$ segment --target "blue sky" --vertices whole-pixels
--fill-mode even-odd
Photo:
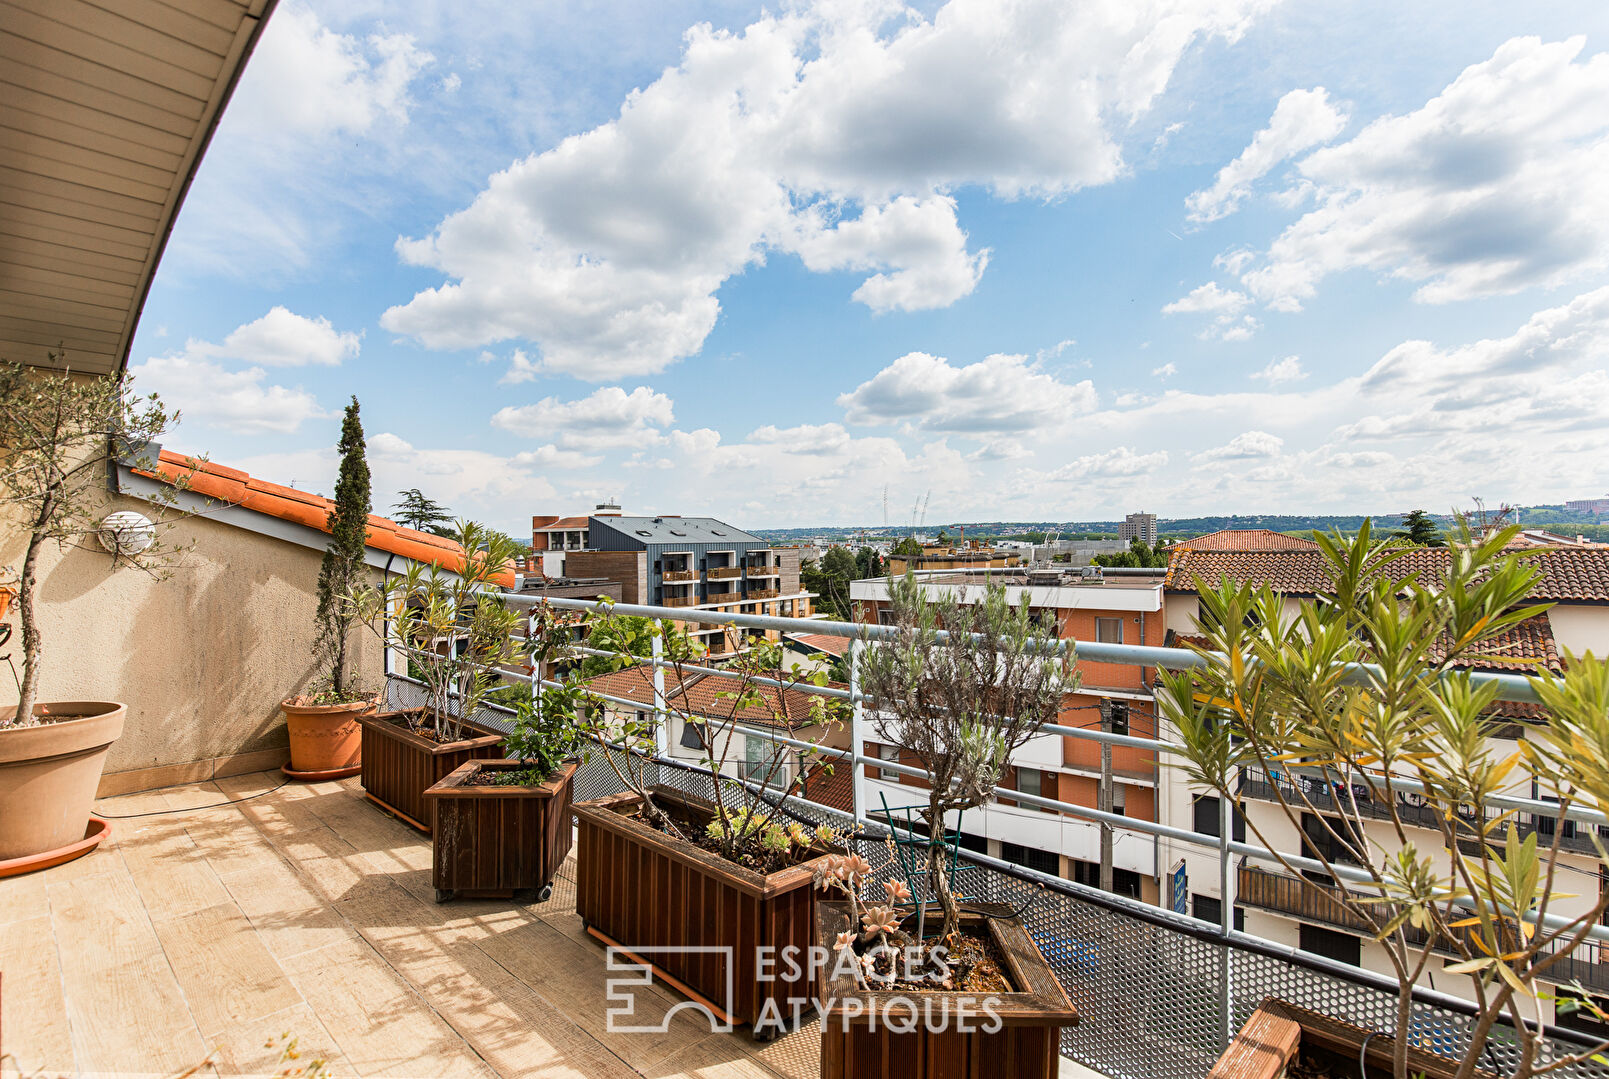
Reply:
[[[1375,511],[1601,495],[1609,423],[1609,9],[1600,3],[1318,4],[1248,0],[792,4],[364,4],[281,0],[182,211],[134,343],[133,374],[184,411],[171,445],[315,491],[331,487],[340,407],[361,398],[379,495],[415,485],[451,508],[520,534],[534,512],[577,512],[614,496],[631,512],[711,513],[750,527],[882,521],[884,486],[895,524],[930,490],[929,520],[1098,518],[1142,508],[1163,514]]]

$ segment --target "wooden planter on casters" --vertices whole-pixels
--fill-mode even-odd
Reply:
[[[571,815],[573,782],[578,765],[570,761],[544,783],[523,785],[476,785],[471,780],[487,772],[509,772],[522,768],[518,761],[469,761],[426,791],[426,799],[433,803],[433,883],[438,903],[460,895],[498,895],[545,902],[552,894],[552,881],[572,847]]]
[[[362,728],[361,763],[362,785],[370,799],[420,831],[430,832],[430,804],[424,792],[470,760],[501,759],[503,735],[465,723],[463,730],[471,736],[451,743],[440,743],[409,730],[405,711],[391,711],[357,717]]]
[[[695,954],[661,950],[639,955],[669,984],[735,1024],[753,1025],[758,1038],[773,1036],[800,1020],[810,1003],[812,990],[807,958],[814,932],[815,872],[830,851],[824,849],[820,857],[768,875],[749,870],[628,816],[639,808],[639,796],[628,792],[575,805],[578,823],[576,908],[591,936],[622,950],[701,947],[730,950]],[[700,814],[709,814],[709,805],[675,791],[656,787],[654,797],[665,805],[679,805]],[[791,978],[782,956],[787,948],[796,948],[798,975]],[[776,961],[763,982],[757,969],[763,948]],[[732,967],[728,993],[727,955]]]
[[[1061,1028],[1078,1022],[1078,1016],[1055,975],[1010,907],[1002,904],[963,904],[962,923],[969,930],[990,935],[1018,992],[985,995],[927,991],[875,990],[862,987],[850,971],[837,972],[831,959],[822,971],[818,995],[823,1005],[820,1061],[822,1079],[935,1079],[940,1076],[962,1079],[1052,1079],[1059,1073]],[[838,934],[852,927],[848,902],[818,902],[816,943],[831,951]],[[999,1017],[999,1029],[982,1029],[994,1025],[983,1002]],[[968,1030],[956,1018],[963,1014]]]
[[[1391,1077],[1396,1039],[1269,997],[1253,1012],[1209,1073],[1209,1079],[1283,1079],[1296,1054],[1313,1052],[1334,1058],[1339,1068],[1354,1072],[1361,1057],[1367,1062],[1367,1075]],[[1436,1055],[1410,1045],[1407,1060],[1409,1074],[1434,1079],[1453,1079],[1459,1067],[1460,1058]],[[1496,1079],[1490,1071],[1476,1070],[1477,1079]]]

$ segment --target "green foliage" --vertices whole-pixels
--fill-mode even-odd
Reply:
[[[522,764],[521,783],[541,783],[554,774],[567,761],[580,755],[585,744],[578,716],[602,703],[588,689],[579,675],[572,675],[557,686],[543,687],[535,700],[528,692],[518,701],[512,733],[504,740],[508,755]]]
[[[844,621],[852,620],[849,582],[859,578],[859,565],[870,563],[870,559],[864,560],[844,547],[830,547],[818,562],[808,560],[801,568],[801,583],[805,589],[818,594],[818,608],[833,618]],[[867,548],[872,560],[877,556]]]
[[[106,552],[92,541],[99,530],[101,517],[111,508],[106,486],[111,452],[117,452],[126,463],[150,472],[158,467],[149,445],[178,420],[178,412],[169,412],[156,395],[133,396],[130,378],[88,378],[66,369],[64,353],[49,353],[51,372],[0,361],[0,509],[26,539],[22,565],[6,574],[14,577],[23,656],[16,724],[31,724],[44,652],[43,638],[35,611],[39,555],[47,545]],[[171,484],[143,497],[156,509],[143,511],[150,517],[173,505],[193,473],[175,476],[169,473]],[[138,556],[113,555],[113,561],[136,561],[148,568],[159,564],[165,549],[155,543]]]
[[[1137,537],[1130,541],[1129,551],[1095,555],[1092,559],[1092,564],[1112,568],[1161,568],[1166,566],[1169,558],[1169,547],[1160,540],[1152,547]]]
[[[1441,529],[1431,518],[1427,511],[1420,509],[1415,509],[1406,514],[1402,521],[1402,529],[1395,533],[1397,537],[1406,539],[1413,544],[1426,547],[1440,547],[1445,545]]]
[[[321,663],[326,665],[328,684],[317,688],[321,700],[328,698],[327,703],[347,703],[363,695],[348,677],[348,650],[355,613],[343,598],[363,581],[368,521],[371,508],[370,471],[366,461],[365,440],[356,396],[345,410],[339,443],[340,462],[333,507],[327,519],[330,536],[320,568],[317,587],[318,605],[315,617],[319,632],[313,648]]]
[[[467,521],[459,523],[454,537],[465,553],[464,566],[456,573],[439,564],[410,563],[404,573],[387,577],[380,585],[361,584],[347,593],[345,606],[384,640],[387,635],[409,650],[411,664],[426,688],[427,705],[417,723],[430,726],[437,739],[449,741],[462,737],[465,723],[502,681],[498,666],[513,664],[518,658],[514,639],[523,619],[501,599],[498,579],[515,553],[505,539]]]
[[[655,624],[653,620],[642,616],[624,615],[592,620],[586,643],[587,647],[601,651],[624,652],[636,657],[647,658],[651,652]],[[691,659],[695,645],[685,628],[668,620],[658,622],[658,633],[669,658]],[[592,677],[622,668],[615,658],[590,656],[582,660],[581,671],[585,676]]]
[[[891,557],[914,557],[922,554],[922,545],[910,536],[905,536],[891,547]]]
[[[1445,575],[1428,581],[1398,567],[1409,546],[1376,541],[1368,521],[1354,541],[1335,535],[1318,537],[1332,579],[1329,593],[1296,604],[1265,588],[1198,582],[1202,612],[1197,628],[1226,660],[1181,672],[1163,672],[1158,704],[1184,746],[1182,770],[1190,782],[1235,802],[1263,846],[1279,851],[1278,835],[1265,836],[1266,817],[1245,807],[1237,777],[1246,768],[1317,777],[1329,789],[1361,792],[1315,805],[1300,782],[1277,802],[1287,828],[1316,820],[1328,837],[1309,851],[1335,883],[1320,887],[1280,855],[1281,868],[1370,927],[1398,978],[1397,1046],[1407,1046],[1413,990],[1436,948],[1459,957],[1446,972],[1467,975],[1480,1014],[1460,1075],[1469,1076],[1499,1015],[1509,1019],[1529,1061],[1536,1033],[1522,1021],[1534,1011],[1539,979],[1558,951],[1568,952],[1602,916],[1609,892],[1584,904],[1550,905],[1563,881],[1558,839],[1518,834],[1512,813],[1493,803],[1500,794],[1556,798],[1563,807],[1609,808],[1609,669],[1593,656],[1571,657],[1564,677],[1540,670],[1532,680],[1549,721],[1527,726],[1515,752],[1502,750],[1489,711],[1498,689],[1471,677],[1464,665],[1481,658],[1494,638],[1549,607],[1528,601],[1538,571],[1502,550],[1518,530],[1510,528],[1481,539],[1460,524]],[[1391,781],[1417,783],[1421,812],[1404,822]],[[1526,925],[1546,913],[1559,920],[1547,928]],[[1406,1056],[1399,1050],[1394,1073],[1406,1079]],[[1325,850],[1345,852],[1347,865],[1338,865]],[[1427,840],[1422,828],[1428,819],[1440,830]],[[1524,1063],[1513,1074],[1532,1074]]]
[[[454,534],[452,516],[444,507],[423,495],[418,488],[398,492],[401,500],[393,506],[393,516],[397,522],[413,529],[451,538]]]
[[[860,680],[881,741],[908,750],[931,776],[925,817],[929,832],[927,868],[932,887],[945,913],[940,935],[946,937],[958,926],[959,911],[950,886],[943,831],[946,813],[981,806],[992,796],[1008,761],[1043,725],[1055,719],[1063,696],[1080,685],[1070,651],[1060,655],[1053,614],[1032,612],[1026,597],[1014,606],[1004,585],[995,582],[963,599],[951,590],[934,590],[909,573],[890,582],[889,595],[897,635],[866,649]]]

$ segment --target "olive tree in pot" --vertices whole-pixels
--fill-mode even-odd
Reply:
[[[439,562],[409,564],[405,572],[376,584],[362,583],[347,593],[344,605],[387,644],[407,654],[409,672],[423,684],[424,705],[358,717],[363,730],[361,774],[369,798],[422,831],[430,831],[430,804],[424,792],[471,759],[501,759],[503,734],[474,720],[490,693],[504,683],[504,668],[519,661],[516,639],[521,617],[502,600],[500,582],[519,548],[510,538],[474,523],[461,520],[454,535],[462,553],[451,569]]]
[[[798,1022],[811,1004],[810,976],[801,963],[769,965],[766,956],[803,958],[813,939],[814,875],[822,859],[843,846],[840,834],[789,816],[785,801],[798,791],[818,754],[746,731],[767,729],[811,746],[842,725],[843,703],[799,688],[827,684],[823,663],[786,666],[780,645],[760,641],[727,668],[734,678],[701,673],[704,649],[656,621],[632,620],[606,612],[596,617],[591,640],[607,640],[620,652],[609,665],[632,674],[611,684],[641,700],[653,684],[653,668],[637,656],[643,638],[660,637],[666,661],[665,723],[698,757],[680,770],[654,764],[658,718],[636,705],[619,712],[593,707],[585,723],[587,736],[602,745],[595,751],[624,789],[618,794],[577,803],[577,911],[591,935],[607,944],[641,951],[676,985],[736,1023],[751,1024],[757,1036],[769,1037]]]
[[[925,804],[916,809],[927,835],[895,835],[918,849],[906,880],[885,884],[886,903],[874,905],[860,895],[872,867],[857,857],[830,864],[818,882],[847,901],[818,903],[816,943],[835,958],[823,969],[822,1076],[858,1075],[868,1061],[886,1061],[889,1075],[922,1075],[923,1062],[956,1056],[973,1061],[972,1075],[1053,1076],[1058,1072],[1060,1028],[1078,1021],[1068,997],[1015,911],[1003,905],[959,902],[952,881],[954,847],[946,829],[951,817],[989,802],[1013,755],[1058,713],[1062,696],[1080,684],[1069,653],[1061,653],[1053,618],[1011,603],[1004,585],[936,592],[909,575],[888,581],[894,634],[865,649],[861,678],[873,728],[883,742],[899,746],[928,773]]]
[[[103,823],[91,828],[91,809],[109,746],[121,735],[126,709],[123,703],[88,701],[38,701],[47,648],[36,603],[41,580],[41,557],[48,548],[111,551],[112,563],[137,562],[152,568],[160,564],[162,547],[154,542],[148,521],[137,523],[138,536],[108,531],[100,519],[108,505],[108,473],[115,456],[152,471],[149,445],[178,418],[154,396],[134,398],[127,379],[89,378],[63,370],[48,372],[0,362],[0,510],[25,543],[13,586],[23,651],[17,705],[0,708],[0,873],[40,868],[88,851],[105,831]],[[150,496],[157,508],[171,504],[189,478],[181,474],[163,494]],[[64,357],[51,353],[50,365],[61,368]]]
[[[368,524],[371,506],[370,479],[358,401],[355,395],[345,411],[339,443],[340,463],[333,506],[326,521],[330,536],[319,572],[314,656],[323,673],[306,691],[281,702],[286,716],[291,760],[283,769],[291,777],[308,781],[341,778],[358,774],[362,732],[357,718],[375,709],[375,691],[361,687],[351,671],[351,634],[357,613],[343,598],[363,583]]]

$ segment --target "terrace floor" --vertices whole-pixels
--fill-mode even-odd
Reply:
[[[106,815],[180,811],[113,821],[113,836],[93,854],[58,868],[0,881],[0,1019],[5,1074],[177,1075],[207,1059],[201,1075],[273,1074],[283,1067],[274,1041],[287,1033],[297,1039],[301,1064],[322,1056],[335,1076],[803,1077],[817,1075],[817,1033],[813,1026],[763,1046],[740,1034],[718,1034],[684,1008],[660,1035],[607,1032],[603,948],[586,936],[573,909],[573,884],[566,871],[546,905],[471,899],[437,906],[430,883],[430,841],[365,801],[356,780],[274,788],[282,777],[271,772],[102,800],[98,809]],[[681,999],[651,986],[638,991],[635,1015],[656,1020]]]

